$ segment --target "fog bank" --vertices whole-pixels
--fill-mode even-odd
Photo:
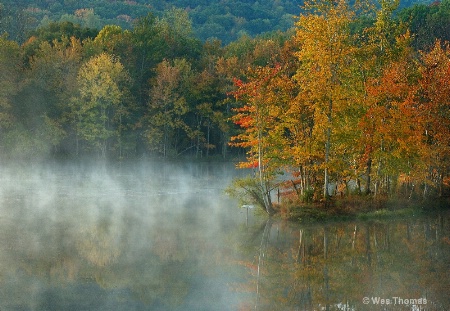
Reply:
[[[143,163],[118,166],[77,164],[13,165],[1,167],[0,208],[0,309],[63,310],[201,310],[228,309],[229,305],[238,304],[237,295],[230,292],[227,285],[239,271],[226,264],[235,246],[228,240],[235,229],[245,224],[245,217],[233,201],[224,195],[223,190],[237,173],[231,163],[207,164]]]

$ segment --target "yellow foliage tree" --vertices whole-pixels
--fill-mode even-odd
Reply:
[[[306,13],[301,15],[296,24],[297,28],[294,40],[300,48],[296,54],[300,63],[295,79],[299,85],[300,91],[298,100],[306,104],[311,112],[313,121],[312,135],[311,156],[314,160],[316,165],[323,173],[323,198],[329,197],[330,174],[333,169],[332,164],[337,159],[333,155],[336,148],[336,142],[337,126],[340,122],[337,118],[339,111],[345,108],[349,98],[350,65],[352,62],[354,50],[352,44],[350,29],[350,24],[356,15],[345,0],[333,1],[318,1],[314,0],[305,2]]]
[[[75,126],[78,137],[84,140],[89,144],[99,150],[101,157],[106,157],[109,141],[114,138],[118,138],[120,132],[122,116],[126,113],[122,104],[129,79],[128,74],[118,59],[111,55],[106,53],[101,54],[92,58],[81,67],[78,76],[78,81],[80,97],[72,100],[72,112],[75,119]]]

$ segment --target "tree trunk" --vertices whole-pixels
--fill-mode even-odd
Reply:
[[[168,135],[168,132],[167,125],[164,125],[164,136],[163,141],[164,139],[163,144],[163,157],[166,158],[167,154]]]
[[[209,154],[210,138],[210,124],[211,126],[210,120],[208,120],[207,127],[207,142],[206,155],[208,158]]]
[[[329,100],[328,110],[327,115],[328,123],[326,131],[325,153],[325,162],[324,181],[324,185],[323,194],[324,198],[328,198],[329,196],[328,189],[329,181],[329,177],[328,166],[330,154],[331,141],[332,111],[333,102],[331,98]]]
[[[303,197],[304,195],[305,184],[304,181],[304,173],[303,168],[301,165],[299,170],[300,174],[300,196]],[[295,189],[297,193],[297,195],[299,195],[297,189]],[[295,186],[294,182],[293,183]]]
[[[274,215],[274,212],[270,196],[270,185],[269,185],[267,180],[266,179],[266,174],[263,162],[262,137],[262,133],[260,132],[258,136],[258,163],[259,183],[261,194],[266,212],[270,215]]]
[[[371,175],[372,160],[369,156],[369,158],[367,162],[367,166],[366,170],[367,180],[365,192],[366,195],[369,195],[370,193]]]

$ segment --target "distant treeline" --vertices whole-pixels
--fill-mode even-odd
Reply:
[[[296,0],[261,1],[211,0],[165,0],[112,1],[108,0],[70,0],[60,1],[2,0],[3,5],[2,14],[3,29],[7,30],[14,39],[22,38],[24,31],[47,25],[51,22],[62,22],[67,21],[79,24],[85,27],[100,29],[109,24],[119,25],[124,29],[131,29],[135,20],[150,13],[162,18],[166,11],[176,8],[184,10],[188,13],[193,25],[193,31],[197,37],[203,41],[212,38],[217,38],[226,44],[231,42],[243,35],[253,36],[269,31],[278,30],[285,31],[293,26],[293,16],[298,15],[302,1]]]
[[[68,21],[89,28],[100,29],[107,25],[118,25],[125,29],[132,29],[136,20],[151,13],[158,17],[163,17],[165,11],[175,8],[186,10],[192,22],[194,35],[203,41],[213,38],[217,38],[226,44],[236,40],[244,34],[252,37],[265,32],[277,30],[285,31],[292,27],[294,23],[293,17],[300,13],[303,0],[250,1],[240,0],[138,0],[132,1],[114,0],[0,0],[0,32],[7,31],[13,41],[23,42],[28,31],[47,25],[52,22],[64,22]],[[434,1],[408,0],[402,0],[399,4],[400,8],[410,7],[415,4],[428,4]]]

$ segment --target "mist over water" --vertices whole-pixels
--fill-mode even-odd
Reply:
[[[450,281],[448,266],[450,259],[450,218],[448,213],[396,220],[354,221],[309,225],[270,220],[238,208],[238,203],[225,195],[223,191],[235,176],[247,173],[235,169],[233,163],[169,163],[143,162],[125,165],[83,164],[3,165],[0,169],[0,310],[294,310],[384,310],[385,305],[363,304],[363,298],[378,299],[427,299],[427,305],[396,305],[387,310],[448,310]]]
[[[218,262],[223,261],[224,246],[230,233],[246,219],[233,202],[222,191],[236,173],[232,164],[185,164],[143,163],[118,167],[106,165],[80,165],[10,166],[1,168],[0,209],[0,310],[157,310],[212,310],[227,309],[237,301],[227,294],[227,272],[220,268]]]

